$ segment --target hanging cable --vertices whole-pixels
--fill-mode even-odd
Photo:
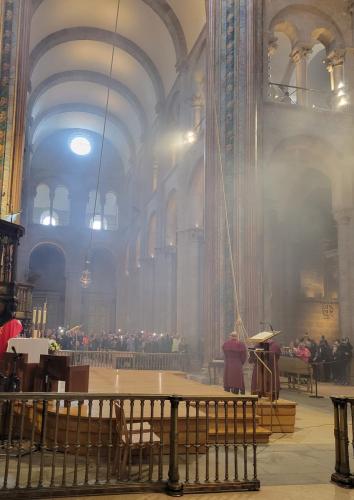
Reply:
[[[110,85],[112,78],[114,60],[115,50],[115,42],[114,38],[117,33],[120,5],[121,0],[117,0],[117,6],[115,20],[114,32],[112,36],[112,48],[110,61],[110,65],[107,89],[107,93],[105,107],[102,135],[99,158],[99,163],[97,177],[95,196],[94,204],[93,217],[91,223],[91,227],[90,238],[85,263],[85,267],[80,280],[83,287],[86,288],[91,284],[91,275],[89,267],[90,265],[90,254],[92,245],[94,230],[94,225],[96,217],[97,204],[102,170],[102,164],[105,138],[107,123],[108,112],[110,96]],[[101,215],[101,229],[103,225],[103,220]]]

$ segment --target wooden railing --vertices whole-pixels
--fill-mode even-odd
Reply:
[[[251,490],[258,490],[260,486],[257,474],[256,413],[257,397],[247,396],[204,397],[190,396],[66,393],[0,393],[0,498],[45,498],[150,491],[164,491],[173,496],[180,496],[185,493]]]
[[[65,355],[70,357],[71,361],[71,365],[83,365],[88,364],[94,367],[104,367],[117,369],[150,370],[188,371],[189,365],[189,358],[187,353],[148,353],[136,352],[114,351],[73,351],[63,350],[56,353],[59,355]]]
[[[332,475],[331,480],[342,485],[350,487],[354,487],[354,477],[351,465],[353,466],[351,455],[352,455],[352,449],[350,454],[349,451],[349,426],[351,427],[352,437],[352,445],[354,450],[354,398],[344,397],[331,397],[334,408],[334,426],[335,448],[335,471]]]

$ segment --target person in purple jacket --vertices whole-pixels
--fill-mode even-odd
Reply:
[[[223,349],[225,361],[224,370],[224,387],[225,391],[237,394],[245,394],[245,388],[243,370],[243,366],[247,358],[247,349],[245,344],[238,339],[238,335],[236,332],[232,332],[229,339],[223,344]]]

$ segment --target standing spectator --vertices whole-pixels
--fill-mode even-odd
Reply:
[[[341,340],[340,347],[339,346],[341,360],[340,381],[343,385],[349,385],[350,377],[350,372],[352,356],[352,352],[353,348],[350,342],[348,337]]]
[[[332,367],[332,378],[335,383],[339,383],[340,373],[340,364],[341,358],[340,354],[339,345],[340,344],[338,340],[337,340],[333,343],[332,350],[332,360],[333,358]]]
[[[298,347],[295,352],[296,357],[297,357],[306,363],[309,363],[311,357],[311,353],[307,347],[306,346],[304,342],[300,342],[299,346]]]
[[[174,353],[178,353],[179,351],[180,340],[179,336],[175,336],[172,341],[172,347],[171,351]]]
[[[320,379],[326,382],[329,382],[331,377],[331,363],[333,359],[331,349],[327,341],[324,336],[321,336],[316,356],[314,360],[317,363],[322,363],[322,369],[323,367],[322,374]]]

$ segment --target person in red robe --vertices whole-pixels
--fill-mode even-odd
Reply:
[[[14,309],[14,300],[10,298],[8,299],[0,298],[0,360],[7,349],[8,345],[8,341],[12,338],[18,337],[23,329],[21,322],[15,318]]]
[[[243,366],[247,358],[247,349],[245,344],[239,341],[237,332],[232,332],[230,335],[230,339],[225,342],[223,346],[224,358],[225,358],[224,373],[224,387],[225,391],[237,394],[239,393],[244,394],[245,392],[245,388],[243,370]]]
[[[251,385],[251,393],[259,396],[260,397],[269,397],[273,400],[279,399],[280,384],[280,380],[278,364],[281,352],[280,346],[274,340],[269,340],[256,346],[257,354],[268,368],[268,371],[265,367],[257,358],[255,354],[250,355],[250,362],[254,363]]]

